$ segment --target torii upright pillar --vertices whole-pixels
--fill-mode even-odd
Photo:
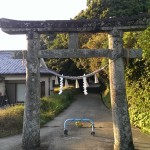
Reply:
[[[38,33],[31,31],[28,34],[27,32],[28,47],[28,51],[26,60],[27,60],[26,79],[26,97],[24,115],[23,132],[22,143],[22,147],[25,149],[36,149],[34,148],[40,147],[40,73],[39,68],[40,70],[40,64],[38,56],[38,51],[40,46],[39,37],[40,37]]]
[[[134,147],[132,137],[131,127],[129,117],[127,100],[126,99],[126,89],[125,82],[124,67],[123,58],[121,57],[123,54],[123,42],[122,38],[123,36],[123,32],[118,30],[114,28],[109,34],[108,39],[109,37],[109,49],[113,50],[114,55],[114,59],[116,56],[116,59],[111,60],[110,58],[109,61],[109,65],[110,85],[111,98],[112,112],[113,121],[114,135],[114,150],[134,150]]]

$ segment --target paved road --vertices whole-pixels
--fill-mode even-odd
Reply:
[[[96,94],[89,94],[86,96],[82,94],[77,96],[77,100],[67,109],[52,121],[46,124],[44,128],[41,129],[41,146],[40,150],[113,150],[113,133],[112,122],[111,111],[106,108],[100,100],[100,96]],[[80,128],[76,127],[74,123],[70,123],[68,126],[69,133],[68,137],[63,134],[63,125],[64,121],[69,118],[89,118],[94,120],[95,126],[95,133],[96,133],[94,137],[90,135],[91,131],[91,126],[87,123],[84,124],[84,128]],[[139,132],[139,130],[135,128],[132,128],[133,136],[134,143],[137,150],[150,150],[150,135],[147,135]],[[0,150],[21,150],[21,135],[17,135],[12,137],[0,139]]]

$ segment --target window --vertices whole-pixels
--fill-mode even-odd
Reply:
[[[45,96],[45,81],[42,81],[41,84],[41,97]]]
[[[26,86],[25,84],[17,84],[17,95],[16,93],[17,102],[24,102],[25,100]]]

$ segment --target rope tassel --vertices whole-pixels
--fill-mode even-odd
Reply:
[[[69,87],[69,85],[67,79],[65,79],[65,87]]]
[[[96,74],[94,75],[95,81],[95,83],[99,83],[98,79]]]
[[[58,82],[58,77],[56,75],[55,80],[55,85],[56,85],[60,84]]]
[[[76,81],[75,86],[75,88],[79,88],[79,84],[77,79]]]
[[[101,71],[102,70],[103,70],[108,67],[108,64],[106,64],[106,65],[99,69],[94,71],[95,72],[90,73],[85,75],[85,74],[82,76],[64,76],[59,74],[55,72],[52,73],[51,71],[47,69],[47,71],[56,76],[55,81],[55,85],[59,84],[58,79],[59,76],[61,82],[60,83],[60,89],[59,94],[61,94],[63,89],[63,78],[72,80],[76,80],[75,87],[78,88],[79,88],[78,80],[82,79],[83,81],[83,87],[84,91],[83,91],[85,95],[89,94],[87,92],[87,87],[90,85],[88,84],[86,79],[92,76],[95,76],[95,83],[98,83],[99,82],[97,77],[96,74],[97,73]],[[89,82],[91,83],[90,80]]]

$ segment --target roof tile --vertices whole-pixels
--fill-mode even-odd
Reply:
[[[22,61],[23,61],[22,59],[13,59],[12,57],[13,51],[0,51],[0,75],[5,74],[26,74],[26,71],[25,60],[24,60],[24,65]],[[40,73],[43,74],[50,74],[50,70],[48,70],[48,69],[44,67],[40,67]]]

